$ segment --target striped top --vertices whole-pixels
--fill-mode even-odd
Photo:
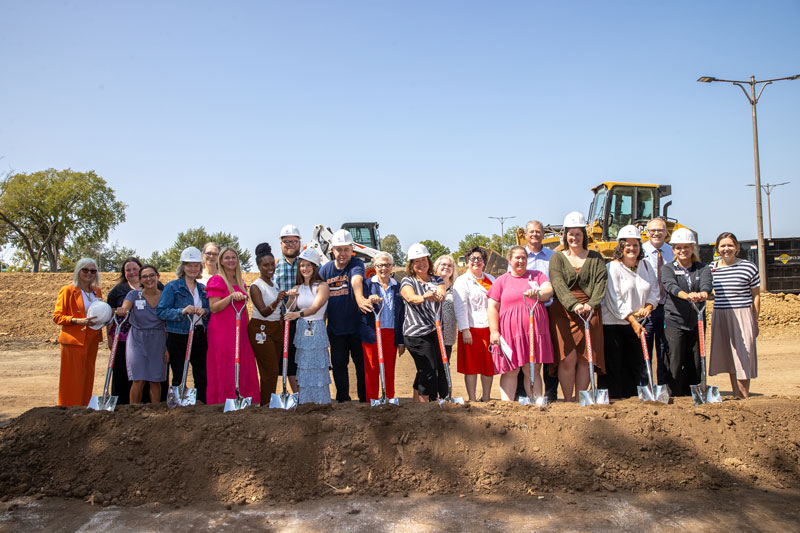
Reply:
[[[749,308],[752,304],[751,288],[760,286],[760,278],[756,264],[746,260],[741,260],[734,264],[720,269],[715,262],[712,266],[713,288],[715,296],[714,309],[730,309]]]
[[[424,336],[435,330],[435,322],[442,304],[429,301],[418,304],[412,304],[405,301],[406,314],[403,324],[403,333],[404,337],[415,337]],[[406,276],[401,280],[401,291],[405,286],[410,286],[414,291],[416,295],[422,295],[428,290],[435,290],[434,286],[443,283],[442,277],[437,276],[431,276],[429,283],[424,283],[415,277]]]

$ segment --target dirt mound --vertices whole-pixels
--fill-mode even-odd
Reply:
[[[200,406],[170,411],[163,406],[120,406],[116,412],[96,412],[81,408],[39,408],[26,412],[0,431],[0,494],[4,500],[23,495],[79,498],[101,504],[137,505],[152,502],[181,506],[193,502],[247,503],[261,501],[298,501],[335,494],[387,495],[412,491],[433,494],[529,494],[558,491],[652,491],[723,487],[800,488],[800,432],[795,421],[800,414],[796,399],[773,397],[695,407],[684,397],[672,405],[642,404],[633,399],[588,409],[559,403],[543,411],[500,402],[446,407],[406,403],[374,409],[358,404],[300,408],[296,413],[259,408],[224,414],[219,406]]]

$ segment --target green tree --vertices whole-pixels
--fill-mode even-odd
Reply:
[[[431,255],[431,261],[435,262],[438,257],[451,253],[449,248],[435,240],[422,240],[421,244],[425,245]]]
[[[125,219],[125,204],[116,200],[114,190],[107,186],[107,182],[93,171],[76,172],[69,169],[61,170],[49,169],[30,174],[22,173],[13,174],[0,180],[0,243],[8,243],[27,254],[34,272],[39,272],[41,262],[45,261],[52,272],[58,271],[60,255],[65,248],[72,244],[82,245],[91,242],[102,242],[106,240],[110,231]]]
[[[96,243],[84,245],[72,244],[65,249],[61,260],[60,267],[61,271],[73,271],[78,260],[83,257],[89,257],[94,259],[97,263],[100,270],[106,272],[117,272],[121,267],[123,261],[129,257],[136,257],[136,250],[120,246],[118,242],[113,243]]]
[[[156,251],[147,259],[148,263],[152,264],[162,271],[174,270],[180,262],[180,254],[185,248],[193,246],[201,250],[207,242],[215,242],[221,247],[230,246],[237,251],[243,271],[248,271],[252,266],[251,261],[252,257],[251,253],[240,246],[238,237],[231,234],[222,232],[208,233],[204,226],[192,228],[178,234],[176,241],[171,247],[161,252]]]
[[[467,251],[475,246],[489,247],[490,239],[489,237],[475,233],[471,234],[468,234],[459,242],[456,259],[462,256],[465,256]]]
[[[402,249],[400,242],[397,236],[393,234],[389,234],[381,240],[381,250],[391,254],[392,255],[395,266],[403,266],[405,263],[405,254]]]
[[[502,248],[501,245],[501,239],[499,235],[495,234],[492,235],[489,245],[490,248],[503,255],[507,252],[510,247],[517,244],[516,235],[517,226],[514,226],[506,230],[504,237],[502,240]]]

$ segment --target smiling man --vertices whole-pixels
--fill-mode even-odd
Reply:
[[[362,313],[371,312],[373,306],[363,295],[363,284],[365,272],[365,266],[362,260],[353,257],[353,238],[349,231],[341,229],[334,233],[331,242],[334,260],[325,264],[318,273],[327,283],[330,289],[327,312],[328,317],[327,330],[330,344],[331,362],[337,402],[346,402],[351,400],[349,393],[349,375],[348,371],[349,359],[352,358],[355,367],[357,382],[357,393],[360,402],[366,402],[366,390],[363,353],[359,331]]]
[[[664,352],[667,348],[665,333],[664,314],[664,306],[666,299],[666,292],[663,286],[661,276],[661,270],[664,264],[673,263],[674,255],[671,245],[666,243],[667,233],[667,223],[662,217],[651,219],[646,228],[648,239],[642,246],[646,259],[656,272],[660,290],[659,295],[659,302],[645,322],[646,339],[651,358],[656,360],[656,373],[658,385],[666,383],[668,375],[664,359]],[[640,385],[646,385],[648,381],[646,369],[643,365],[640,381]],[[655,355],[653,358],[653,350],[655,343]]]

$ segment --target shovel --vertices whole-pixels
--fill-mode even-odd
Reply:
[[[598,404],[609,405],[609,393],[608,389],[597,389],[595,383],[595,378],[593,356],[593,351],[591,343],[590,322],[594,312],[593,308],[585,319],[579,313],[578,316],[584,323],[585,340],[587,348],[587,358],[589,363],[590,383],[590,389],[585,391],[580,391],[580,406],[596,405]]]
[[[399,406],[399,400],[396,398],[387,398],[386,395],[385,380],[384,361],[380,323],[380,316],[384,306],[382,299],[377,312],[373,308],[373,312],[375,315],[375,324],[377,341],[381,389],[381,397],[378,399],[371,399],[371,405],[373,407],[388,404]]]
[[[462,397],[452,398],[452,384],[448,360],[444,342],[440,317],[440,311],[436,319],[435,323],[439,345],[448,386],[448,392],[446,397],[438,400],[440,406],[447,402],[459,404],[464,404],[464,401]]]
[[[706,379],[705,333],[702,313],[705,308],[705,304],[699,310],[694,302],[690,302],[697,314],[698,322],[698,332],[700,353],[701,371],[701,383],[696,385],[690,385],[694,405],[699,405],[707,403],[718,403],[722,401],[718,386],[707,386]]]
[[[297,406],[299,402],[299,397],[298,393],[289,394],[286,386],[288,363],[289,337],[290,322],[284,318],[283,346],[282,369],[282,393],[278,394],[273,392],[270,399],[269,408],[276,408],[288,410],[294,410]],[[284,305],[284,315],[286,310]]]
[[[658,385],[654,386],[653,381],[649,353],[647,346],[646,338],[644,329],[641,329],[639,336],[648,377],[648,386],[637,386],[638,397],[640,401],[657,401],[663,403],[669,403],[669,394],[667,386],[663,385]]]
[[[236,399],[226,399],[224,408],[224,412],[242,410],[252,405],[252,397],[245,398],[241,396],[239,389],[240,361],[240,347],[241,315],[246,306],[247,299],[245,297],[241,308],[237,310],[232,299],[231,304],[236,314],[235,350],[235,387]]]
[[[535,359],[535,310],[539,304],[538,297],[531,307],[528,303],[528,298],[524,296],[523,300],[529,313],[529,362],[530,368],[529,373],[530,381],[531,397],[519,396],[519,405],[534,405],[542,407],[546,406],[548,402],[546,396],[536,397],[534,391]]]
[[[112,344],[104,387],[102,396],[92,396],[87,407],[94,410],[99,410],[114,411],[119,397],[110,395],[109,385],[114,361],[119,340],[121,326],[128,320],[128,314],[119,321],[115,314],[112,320],[114,321],[116,333]]]
[[[190,324],[186,352],[182,376],[182,380],[179,386],[170,386],[168,390],[167,401],[167,407],[172,408],[180,406],[191,406],[196,404],[197,396],[197,388],[186,388],[186,382],[194,332],[194,322],[192,316],[188,315]]]

